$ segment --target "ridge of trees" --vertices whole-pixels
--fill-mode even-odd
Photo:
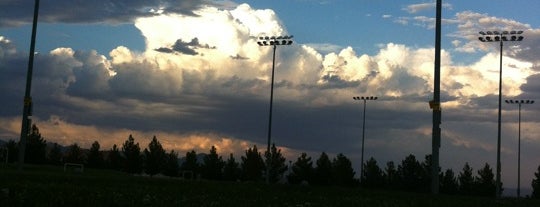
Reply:
[[[226,160],[219,155],[216,146],[211,146],[208,154],[204,154],[202,162],[198,161],[197,154],[194,149],[185,153],[185,161],[180,164],[178,157],[178,153],[173,150],[167,153],[155,135],[148,145],[142,150],[131,134],[119,149],[115,143],[110,150],[102,150],[98,141],[93,142],[89,150],[82,149],[76,142],[66,148],[54,143],[48,149],[46,140],[41,136],[38,128],[34,125],[28,138],[25,159],[25,163],[60,165],[64,163],[82,163],[91,168],[105,168],[122,171],[131,174],[145,173],[150,176],[160,174],[173,177],[184,176],[182,172],[189,172],[192,178],[200,178],[210,180],[241,181],[262,181],[268,176],[271,183],[286,182],[292,184],[302,184],[348,186],[361,186],[365,188],[373,188],[412,191],[417,192],[429,192],[431,171],[431,155],[426,155],[424,161],[420,162],[413,154],[409,155],[396,166],[393,161],[387,162],[384,169],[380,167],[376,160],[372,157],[363,164],[363,171],[358,175],[362,178],[357,180],[351,161],[341,152],[332,159],[323,151],[316,161],[305,153],[301,153],[295,162],[290,161],[288,166],[280,150],[273,144],[269,152],[265,152],[263,157],[255,145],[247,149],[238,163],[231,152]],[[496,190],[493,170],[487,163],[480,169],[476,171],[466,162],[461,171],[457,174],[451,169],[439,172],[440,188],[440,193],[482,196],[494,196]],[[12,163],[17,161],[18,151],[18,143],[10,139],[5,145],[10,156],[8,162]],[[540,165],[531,184],[533,191],[531,197],[540,199]],[[266,173],[266,166],[270,167],[268,175]]]

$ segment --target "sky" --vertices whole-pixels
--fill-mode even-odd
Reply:
[[[382,168],[389,160],[398,164],[408,155],[413,153],[421,162],[431,151],[432,112],[427,102],[433,98],[435,2],[428,0],[361,0],[357,1],[299,0],[282,1],[268,0],[241,1],[215,0],[178,1],[174,0],[99,0],[84,2],[61,0],[41,0],[32,89],[34,121],[47,141],[68,145],[74,143],[88,148],[96,139],[104,149],[110,149],[113,144],[121,145],[131,133],[144,148],[156,136],[167,150],[207,152],[213,144],[225,158],[231,152],[238,158],[249,147],[266,148],[272,55],[272,47],[258,47],[257,37],[266,36],[294,35],[293,45],[277,47],[276,53],[272,132],[272,140],[290,160],[295,160],[304,151],[316,159],[323,151],[333,156],[341,152],[351,160],[357,172],[360,166],[363,102],[353,100],[352,96],[377,96],[378,100],[366,102],[365,158],[374,157]],[[477,171],[487,162],[495,171],[496,161],[499,64],[499,44],[479,42],[479,31],[500,30],[521,30],[525,39],[520,42],[505,42],[503,52],[503,99],[523,99],[538,100],[540,96],[540,20],[535,14],[540,2],[532,0],[510,1],[449,1],[443,1],[441,82],[442,120],[441,168],[459,172],[467,161]],[[6,140],[19,138],[34,1],[0,0],[0,101],[0,139]],[[540,133],[538,112],[540,104],[522,105],[521,138],[521,186],[529,189],[533,174],[540,164]],[[501,146],[502,180],[505,188],[515,188],[517,184],[518,105],[502,104]]]

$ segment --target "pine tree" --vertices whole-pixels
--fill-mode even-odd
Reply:
[[[83,153],[80,147],[77,143],[73,143],[75,144],[70,145],[66,154],[66,156],[64,160],[69,163],[77,163],[84,164],[85,161]]]
[[[98,141],[94,141],[96,142],[93,142],[88,154],[88,166],[91,168],[99,168],[103,167],[104,160],[103,158],[103,154],[100,150],[100,145]]]
[[[16,162],[18,159],[18,143],[13,140],[9,140],[6,146],[8,150],[8,162],[11,163]]]
[[[128,139],[125,141],[122,147],[122,151],[125,157],[124,171],[131,174],[140,173],[142,169],[142,160],[141,153],[139,145],[139,143],[135,143],[134,139],[132,135],[129,135]]]
[[[182,164],[180,168],[182,171],[187,173],[188,172],[192,173],[193,178],[194,178],[199,175],[200,167],[198,162],[197,161],[197,155],[195,151],[193,149],[192,151],[188,151],[186,154],[185,160]]]
[[[108,155],[107,162],[108,160],[108,166],[110,169],[121,170],[119,169],[124,169],[124,163],[123,158],[120,154],[119,150],[116,144],[114,144],[110,151]]]
[[[44,164],[46,160],[46,142],[42,137],[37,126],[36,125],[32,125],[31,132],[28,137],[26,145],[25,154],[25,163],[36,164]]]
[[[206,155],[203,159],[202,172],[202,177],[206,179],[215,180],[221,180],[222,178],[222,171],[225,164],[221,156],[218,155],[215,146],[211,146],[210,153]]]
[[[531,195],[532,198],[540,199],[540,164],[537,169],[537,172],[534,173],[534,179],[533,179],[531,184],[533,191]]]
[[[344,186],[353,186],[355,183],[354,177],[355,173],[351,162],[346,156],[341,153],[340,153],[333,159],[332,164],[332,181],[335,185]]]
[[[286,158],[281,154],[281,150],[276,148],[274,143],[272,145],[270,151],[271,152],[265,152],[266,164],[269,168],[269,180],[271,183],[275,183],[281,179],[283,175],[284,171],[285,173],[287,169],[286,163],[285,165]]]
[[[454,173],[451,169],[447,169],[440,180],[440,192],[446,194],[452,195],[457,194],[459,189],[459,185]]]
[[[48,155],[48,159],[50,164],[55,165],[60,165],[62,164],[63,156],[62,151],[61,153],[60,145],[59,145],[56,143],[54,143],[53,146]]]
[[[418,192],[424,190],[423,182],[423,178],[424,170],[420,163],[416,159],[414,155],[410,154],[410,155],[406,157],[398,167],[398,173],[400,178],[400,182],[402,189],[410,191],[414,191]]]
[[[476,189],[475,191],[477,195],[484,196],[494,196],[496,191],[496,186],[494,178],[494,174],[492,170],[489,165],[489,164],[486,163],[484,167],[480,170],[478,170],[478,177],[476,177],[475,181],[475,185]]]
[[[394,189],[398,186],[399,180],[398,172],[397,171],[395,167],[395,165],[393,161],[389,161],[386,165],[384,176],[385,182],[385,186],[386,184],[387,188]]]
[[[376,160],[372,157],[364,164],[362,175],[361,185],[364,187],[371,188],[381,188],[384,184],[384,179],[383,172],[379,167]]]
[[[239,179],[241,175],[241,171],[239,167],[239,163],[237,162],[236,161],[232,153],[231,153],[225,164],[224,168],[223,169],[223,179],[226,180],[231,181],[235,181]]]
[[[312,159],[311,157],[308,157],[306,153],[302,153],[300,157],[298,157],[296,162],[293,164],[291,173],[287,176],[288,182],[292,184],[299,184],[305,181],[309,183],[313,183],[313,177],[314,171]]]
[[[152,139],[152,141],[148,144],[148,148],[144,150],[145,160],[145,173],[146,173],[152,176],[163,171],[163,166],[165,163],[166,153],[159,141],[157,139],[155,135]]]
[[[316,162],[315,173],[315,177],[314,181],[316,184],[323,185],[328,185],[331,183],[332,175],[332,163],[329,158],[327,154],[323,151],[320,156],[317,160]]]
[[[167,176],[176,177],[178,176],[178,172],[180,168],[179,166],[178,159],[178,155],[173,149],[171,152],[166,154],[165,163],[163,171],[163,174]]]
[[[473,169],[468,165],[470,164],[466,163],[463,169],[460,173],[458,177],[459,185],[459,193],[463,195],[473,195],[474,191],[474,183],[475,183],[473,175]]]
[[[262,178],[262,174],[265,169],[265,165],[260,153],[258,152],[256,144],[253,148],[249,148],[249,149],[245,151],[245,156],[241,157],[242,161],[241,165],[243,176],[242,176],[244,180],[255,181],[261,180]]]

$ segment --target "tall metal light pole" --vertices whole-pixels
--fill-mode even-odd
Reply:
[[[500,159],[501,139],[501,113],[502,91],[502,69],[503,47],[503,41],[521,41],[525,38],[521,35],[524,31],[480,31],[479,33],[480,35],[479,40],[483,42],[500,42],[500,60],[499,83],[498,108],[498,121],[497,144],[497,161],[496,166],[497,164],[496,175],[496,197],[500,198],[502,193],[501,188],[502,185],[501,180],[501,163]]]
[[[365,126],[366,108],[366,102],[369,100],[376,100],[379,98],[377,97],[372,96],[368,97],[363,97],[365,96],[359,97],[357,96],[352,98],[354,99],[352,100],[363,101],[363,116],[362,133],[361,152],[361,159],[360,178],[360,182],[362,182],[363,173],[364,157],[364,148],[365,130]]]
[[[34,12],[31,38],[29,56],[26,85],[24,100],[23,113],[21,130],[19,146],[18,169],[22,170],[24,163],[25,158],[25,154],[26,140],[30,130],[31,121],[29,117],[32,115],[32,110],[31,87],[32,81],[33,65],[35,53],[35,43],[37,26],[39,6],[39,0],[35,0]]]
[[[270,153],[271,138],[272,118],[273,95],[274,80],[275,62],[275,55],[277,46],[284,45],[290,45],[294,42],[292,41],[293,35],[289,36],[282,36],[274,37],[276,36],[268,37],[270,36],[259,37],[257,44],[260,46],[272,46],[273,48],[272,70],[271,77],[271,87],[270,96],[269,117],[268,125],[267,144],[267,153]],[[266,169],[266,182],[270,184],[270,169],[272,162],[272,156],[269,156],[269,158]]]
[[[441,42],[442,0],[437,0],[436,5],[436,18],[435,41],[435,46],[434,69],[434,99],[429,102],[430,107],[433,111],[432,118],[432,153],[431,186],[431,190],[432,194],[439,194],[439,154],[441,135],[441,129],[440,127],[442,114],[440,104],[440,73],[441,51]]]
[[[521,131],[521,105],[524,104],[533,104],[534,102],[534,100],[505,100],[506,103],[511,104],[517,104],[518,106],[518,178],[517,183],[518,181],[517,188],[517,196],[519,199],[520,195],[520,154],[521,146],[520,142],[521,138],[520,139]]]

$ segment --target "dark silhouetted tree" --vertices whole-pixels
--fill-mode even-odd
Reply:
[[[270,166],[269,171],[270,175],[269,180],[271,183],[275,183],[280,180],[283,176],[284,172],[288,171],[287,170],[286,159],[281,153],[281,150],[276,148],[275,144],[272,144],[270,151],[271,152],[265,152],[265,157],[266,161],[265,163]]]
[[[202,177],[206,179],[215,180],[221,180],[222,178],[222,171],[225,164],[221,156],[218,155],[217,150],[213,145],[210,150],[210,153],[204,156],[203,161],[203,165],[201,166],[202,170]]]
[[[289,183],[294,184],[299,184],[304,181],[311,183],[313,182],[313,177],[314,171],[312,159],[311,157],[308,157],[306,153],[302,153],[300,157],[297,158],[296,162],[292,165],[292,169],[290,174],[287,176],[288,180]]]
[[[36,164],[44,164],[46,160],[46,142],[42,137],[37,126],[36,125],[32,125],[31,132],[28,137],[25,152],[25,163]]]
[[[61,146],[56,143],[54,143],[53,146],[49,152],[48,156],[48,160],[50,164],[55,165],[61,165],[63,160],[63,154],[60,147]]]
[[[66,155],[64,159],[67,163],[79,163],[84,164],[85,162],[85,158],[83,153],[80,147],[77,143],[71,144],[68,148]]]
[[[473,175],[473,170],[467,162],[458,176],[459,186],[459,193],[465,195],[474,195],[474,185],[475,183]]]
[[[414,155],[410,154],[410,155],[406,157],[398,167],[398,171],[401,188],[405,190],[418,192],[424,190],[423,182],[423,178],[424,170],[422,166],[416,159]]]
[[[431,183],[432,177],[431,179],[432,167],[432,156],[433,155],[429,154],[425,156],[425,159],[423,163],[421,163],[422,170],[419,172],[421,183],[418,183],[419,187],[419,190],[425,192],[430,192],[431,187]],[[439,167],[437,175],[439,175],[440,171],[440,169]]]
[[[364,165],[362,175],[361,185],[362,187],[373,188],[382,188],[384,185],[384,177],[383,172],[377,164],[377,162],[372,156]]]
[[[93,168],[102,168],[104,164],[104,160],[102,151],[100,151],[100,145],[98,141],[94,141],[92,144],[88,154],[88,160],[87,158],[88,163],[88,167]]]
[[[492,170],[489,165],[489,164],[486,163],[484,167],[482,169],[478,170],[478,177],[476,177],[475,182],[475,191],[477,195],[484,196],[495,196],[496,188],[494,177],[494,174]]]
[[[327,185],[331,184],[332,176],[332,163],[330,159],[326,153],[322,152],[320,156],[317,160],[316,162],[314,183],[316,184],[323,185]]]
[[[249,149],[245,151],[245,156],[241,157],[242,161],[241,165],[243,176],[242,176],[244,180],[257,181],[262,179],[262,174],[265,169],[265,165],[261,155],[258,151],[256,145],[252,148],[249,148]]]
[[[440,180],[440,192],[446,194],[453,195],[458,193],[459,189],[459,185],[456,177],[454,173],[451,169],[447,169]]]
[[[531,184],[533,191],[531,195],[532,198],[540,199],[540,164],[537,169],[537,172],[534,173],[534,177],[531,183]]]
[[[179,166],[178,159],[178,155],[173,149],[171,152],[166,154],[165,159],[165,166],[164,164],[163,174],[167,176],[176,177],[178,176],[178,172],[180,168]]]
[[[144,150],[145,166],[145,173],[148,174],[152,176],[159,173],[163,171],[163,167],[165,163],[166,153],[159,141],[157,139],[155,135],[152,139],[152,141],[148,144],[148,148]]]
[[[7,144],[6,145],[8,152],[8,162],[11,163],[16,162],[18,159],[18,143],[13,140],[9,140]]]
[[[399,176],[394,163],[393,161],[388,161],[390,162],[387,162],[384,175],[385,183],[386,187],[390,189],[395,189],[398,185],[399,180]]]
[[[186,172],[190,172],[194,175],[192,176],[198,176],[200,172],[200,167],[198,162],[197,161],[197,155],[195,151],[193,150],[191,151],[189,151],[186,153],[185,160],[182,164],[180,168],[182,171]]]
[[[351,186],[355,185],[354,175],[355,175],[354,169],[352,168],[352,164],[350,160],[344,155],[340,153],[333,159],[332,164],[332,183],[336,185],[343,186]]]
[[[134,139],[132,135],[129,135],[128,139],[125,141],[122,147],[122,151],[125,157],[124,163],[124,171],[128,173],[134,174],[135,173],[140,173],[142,170],[142,158],[139,143],[135,143]]]
[[[232,153],[231,153],[225,164],[225,165],[223,169],[223,179],[229,181],[235,181],[239,179],[242,173],[238,162],[236,162],[236,161]]]
[[[114,144],[109,153],[107,157],[107,159],[108,167],[111,169],[119,170],[124,168],[123,164],[126,163],[122,160],[125,159],[122,157],[116,144]]]

